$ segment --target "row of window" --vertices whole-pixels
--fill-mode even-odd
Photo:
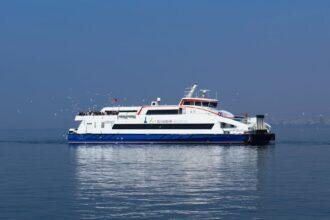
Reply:
[[[115,124],[113,127],[113,129],[212,129],[212,128],[214,124]]]
[[[185,101],[184,100],[183,105],[189,105],[200,106],[207,107],[216,108],[217,106],[217,102],[209,102],[193,101]]]
[[[104,112],[108,115],[118,115],[120,113],[134,113],[138,111],[136,110],[122,110],[116,111],[112,110],[108,110]]]
[[[179,109],[174,109],[158,110],[148,110],[146,114],[147,115],[171,115],[182,114],[182,110],[181,108]]]

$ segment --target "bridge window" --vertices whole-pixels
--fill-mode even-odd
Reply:
[[[209,106],[209,102],[202,102],[202,104],[204,107],[208,107]]]
[[[210,102],[209,107],[214,108],[218,107],[217,106],[217,102]]]
[[[216,108],[217,106],[217,102],[213,102],[203,101],[205,102],[197,101],[185,101],[184,100],[183,105],[191,105],[200,106],[207,107]]]
[[[183,105],[193,105],[193,102],[188,101],[184,101]]]
[[[195,106],[201,106],[201,102],[200,101],[196,101],[195,104]]]

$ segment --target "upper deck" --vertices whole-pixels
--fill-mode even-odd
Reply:
[[[125,107],[121,106],[105,107],[100,110],[102,111],[96,111],[84,113],[79,113],[78,117],[79,116],[89,116],[120,115],[152,115],[150,114],[157,115],[165,115],[182,114],[182,110],[190,107],[195,106],[205,111],[212,112],[218,115],[218,111],[217,109],[219,100],[215,99],[207,98],[206,93],[210,90],[201,90],[201,97],[195,96],[194,98],[195,91],[198,85],[194,85],[187,93],[184,98],[181,99],[178,105],[161,105],[160,103],[161,99],[157,97],[157,101],[152,101],[150,105],[143,106],[139,106]]]

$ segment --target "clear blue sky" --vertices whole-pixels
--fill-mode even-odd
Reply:
[[[94,105],[98,107],[111,104],[108,97],[118,97],[124,105],[148,103],[152,98],[160,96],[167,103],[177,103],[182,95],[184,88],[196,82],[202,87],[217,91],[223,108],[238,114],[243,112],[258,113],[266,113],[275,118],[289,118],[304,113],[308,115],[330,114],[330,1],[316,0],[278,1],[183,1],[90,1],[25,1],[5,0],[0,2],[0,68],[1,128],[64,128],[72,125],[74,113],[80,109],[87,110]]]

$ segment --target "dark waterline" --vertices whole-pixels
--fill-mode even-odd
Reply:
[[[276,144],[262,147],[202,145],[80,145],[70,146],[66,144],[63,130],[6,131],[2,130],[0,136],[0,219],[99,219],[120,218],[124,219],[136,217],[145,218],[212,218],[235,219],[269,219],[273,218],[292,219],[328,219],[330,215],[330,177],[329,173],[330,143],[330,128],[325,126],[317,127],[276,127],[277,139]]]

